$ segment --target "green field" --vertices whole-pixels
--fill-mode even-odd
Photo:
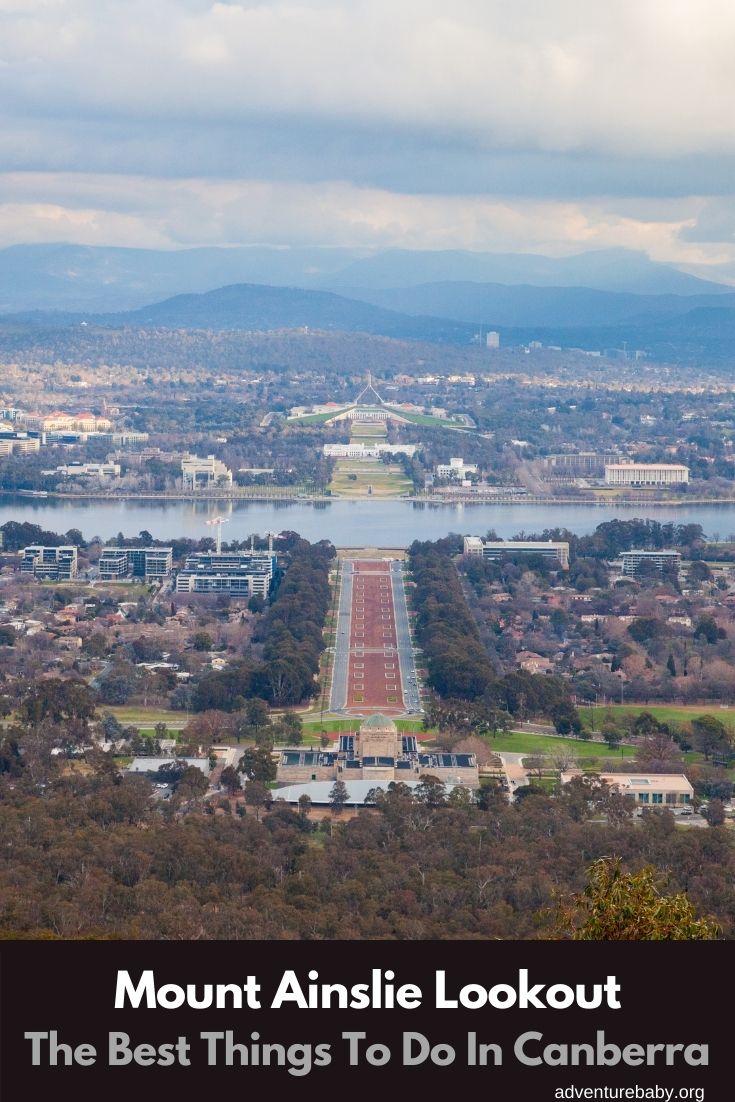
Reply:
[[[357,716],[351,718],[335,719],[325,719],[323,723],[318,718],[311,717],[303,719],[303,725],[304,735],[314,735],[318,737],[319,731],[323,729],[328,732],[333,733],[342,731],[346,733],[356,728],[362,722],[362,718]],[[398,730],[415,731],[422,737],[431,738],[431,733],[422,732],[420,721],[416,719],[399,718],[395,720]]]
[[[394,464],[387,465],[379,461],[353,460],[344,459],[336,461],[333,477],[329,489],[333,495],[372,496],[377,498],[398,497],[412,492],[413,484],[405,475],[401,467]],[[372,486],[372,495],[368,494],[368,486]],[[350,479],[349,475],[357,476]]]
[[[350,432],[351,438],[383,438],[387,436],[387,426],[385,422],[369,422],[352,422]]]
[[[588,707],[582,704],[579,708],[580,715],[585,722],[593,715],[596,730],[609,714],[614,718],[623,715],[631,715],[636,716],[643,712],[648,712],[661,722],[684,723],[695,717],[707,714],[713,715],[727,725],[735,724],[735,707],[721,707],[717,704],[677,705],[633,704],[603,706],[601,707]]]
[[[635,758],[636,748],[625,744],[613,752],[603,743],[541,735],[524,732],[517,732],[494,736],[487,736],[488,745],[492,750],[519,753],[536,753],[543,752],[551,754],[563,750],[573,752],[578,758],[592,758],[616,760],[623,758]]]
[[[184,712],[165,709],[128,706],[107,706],[103,705],[98,708],[100,714],[111,713],[124,725],[131,725],[152,730],[157,723],[165,723],[172,728],[183,728],[188,723],[188,715]]]
[[[301,417],[295,418],[288,418],[286,423],[290,426],[295,425],[317,424],[324,423],[334,417],[338,411],[336,411],[320,414],[307,414]]]

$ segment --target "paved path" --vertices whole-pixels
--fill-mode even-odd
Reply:
[[[379,711],[394,715],[421,713],[420,697],[401,562],[389,558],[364,560],[358,554],[352,559],[343,559],[340,582],[336,634],[329,709],[333,715],[366,715]]]
[[[506,752],[496,752],[497,756],[501,759],[508,786],[508,797],[511,802],[514,800],[517,789],[529,783],[526,772],[522,764],[525,754]]]

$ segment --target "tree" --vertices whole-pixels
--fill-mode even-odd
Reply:
[[[226,766],[222,771],[220,778],[222,786],[231,794],[241,789],[240,777],[237,770],[232,766]]]
[[[93,717],[95,709],[93,693],[84,681],[72,679],[50,678],[36,682],[24,699],[19,712],[21,719],[36,725],[47,719],[58,724],[75,720],[85,724]]]
[[[701,640],[710,645],[716,643],[719,639],[726,638],[726,633],[724,629],[720,629],[712,616],[704,615],[698,622],[695,628],[694,635],[695,639]]]
[[[297,746],[301,745],[303,741],[303,721],[299,715],[292,713],[286,713],[281,717],[278,725],[279,731],[279,735],[287,745]]]
[[[249,747],[242,756],[239,765],[239,771],[250,781],[260,781],[266,783],[275,780],[277,773],[277,764],[273,759],[269,750],[259,747]]]
[[[436,808],[444,806],[446,799],[446,791],[444,783],[434,775],[428,774],[422,774],[419,779],[419,782],[414,790],[414,796],[417,801],[431,808]]]
[[[193,641],[193,646],[195,650],[202,652],[207,652],[211,650],[213,646],[213,640],[210,634],[205,631],[199,631],[194,634]]]
[[[602,726],[602,734],[605,742],[610,750],[613,751],[619,746],[622,740],[622,734],[615,724],[609,721],[605,721]]]
[[[260,813],[261,809],[268,806],[272,801],[272,797],[270,791],[267,786],[263,781],[253,779],[249,780],[245,788],[245,803],[249,806],[255,808],[256,819],[260,819]]]
[[[669,653],[666,666],[668,672],[674,679],[677,675],[677,671],[673,653]]]
[[[704,754],[705,759],[719,755],[728,756],[732,752],[732,748],[727,730],[722,722],[712,715],[703,715],[691,720],[692,743],[696,750]]]
[[[102,702],[109,705],[121,705],[127,703],[134,691],[135,687],[133,679],[123,674],[112,673],[101,681],[99,685],[99,697]]]
[[[574,896],[570,905],[560,907],[559,933],[574,940],[632,941],[691,940],[714,940],[720,935],[720,928],[708,918],[698,919],[693,906],[684,894],[662,895],[654,868],[646,867],[635,873],[623,874],[621,858],[601,858],[588,869],[588,883],[583,892]]]
[[[706,808],[702,813],[710,827],[722,826],[725,821],[725,811],[723,802],[719,799],[713,797]]]
[[[311,798],[304,792],[298,799],[299,814],[304,817],[308,817],[311,808],[312,802]]]
[[[331,814],[337,816],[341,814],[347,803],[349,796],[347,787],[344,781],[337,779],[329,793],[329,802]]]

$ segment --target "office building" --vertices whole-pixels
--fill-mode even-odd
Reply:
[[[676,808],[689,807],[693,799],[694,791],[690,782],[684,775],[668,774],[600,774],[600,779],[621,794],[631,796],[638,807],[666,807],[672,810]],[[567,785],[574,777],[583,776],[580,770],[561,773],[561,782]]]
[[[25,454],[39,451],[40,447],[40,439],[29,435],[23,432],[2,432],[0,435],[0,456],[7,456],[13,454]]]
[[[176,592],[205,593],[228,593],[234,596],[260,596],[264,598],[268,596],[277,565],[276,555],[271,551],[242,551],[238,552],[207,552],[191,554],[186,560],[184,567],[177,575]]]
[[[24,549],[21,560],[21,573],[32,576],[40,580],[70,580],[77,576],[77,548],[73,546],[48,547],[39,545],[32,545]]]
[[[605,484],[612,486],[624,486],[639,487],[662,486],[686,484],[689,480],[689,468],[680,464],[650,464],[628,463],[614,463],[605,465]]]
[[[467,479],[470,474],[475,475],[479,472],[476,464],[467,463],[460,457],[452,457],[448,464],[438,464],[435,469],[436,476],[439,478],[463,481]]]
[[[605,467],[622,463],[619,454],[611,452],[584,451],[553,454],[546,457],[543,461],[545,467],[561,474],[568,472],[575,474],[603,474]]]
[[[489,349],[499,349],[500,345],[500,334],[496,331],[489,331],[486,336],[486,347]]]
[[[129,548],[107,547],[103,549],[98,565],[99,575],[101,581],[113,581],[131,578],[159,579],[168,577],[172,570],[172,547],[133,547]]]
[[[65,477],[86,477],[109,478],[119,478],[121,474],[121,468],[119,464],[113,462],[97,463],[83,463],[79,462],[59,466],[50,471],[44,471],[43,474],[59,474]]]
[[[657,550],[653,551],[639,550],[632,550],[619,555],[622,562],[622,574],[628,576],[634,576],[647,568],[653,568],[661,574],[678,571],[681,559],[680,552],[673,550]]]
[[[232,472],[220,461],[213,455],[203,458],[188,454],[182,458],[181,464],[183,489],[188,490],[205,489],[213,485],[232,485]]]
[[[553,559],[561,569],[569,569],[569,542],[539,541],[488,541],[478,537],[464,536],[464,555],[477,556],[493,560],[506,556],[525,555],[539,555],[545,558]]]
[[[399,455],[403,454],[412,457],[420,445],[410,444],[389,444],[384,442],[369,444],[357,442],[345,444],[323,444],[323,453],[326,457],[356,459],[364,459],[379,458],[384,455]]]

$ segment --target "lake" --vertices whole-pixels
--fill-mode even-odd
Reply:
[[[729,538],[735,531],[735,503],[718,505],[614,507],[579,504],[437,505],[406,501],[259,502],[125,501],[78,501],[0,496],[0,525],[9,520],[32,522],[59,534],[77,527],[87,540],[97,535],[106,541],[121,532],[129,538],[146,529],[157,539],[184,537],[196,539],[215,535],[205,521],[220,514],[230,518],[223,528],[223,539],[243,539],[253,533],[296,531],[312,542],[326,537],[339,546],[405,547],[415,539],[438,539],[450,532],[483,535],[492,527],[504,539],[521,532],[532,533],[553,527],[566,527],[579,534],[591,533],[601,522],[617,517],[628,518],[643,516],[664,522],[700,523],[709,537]]]

